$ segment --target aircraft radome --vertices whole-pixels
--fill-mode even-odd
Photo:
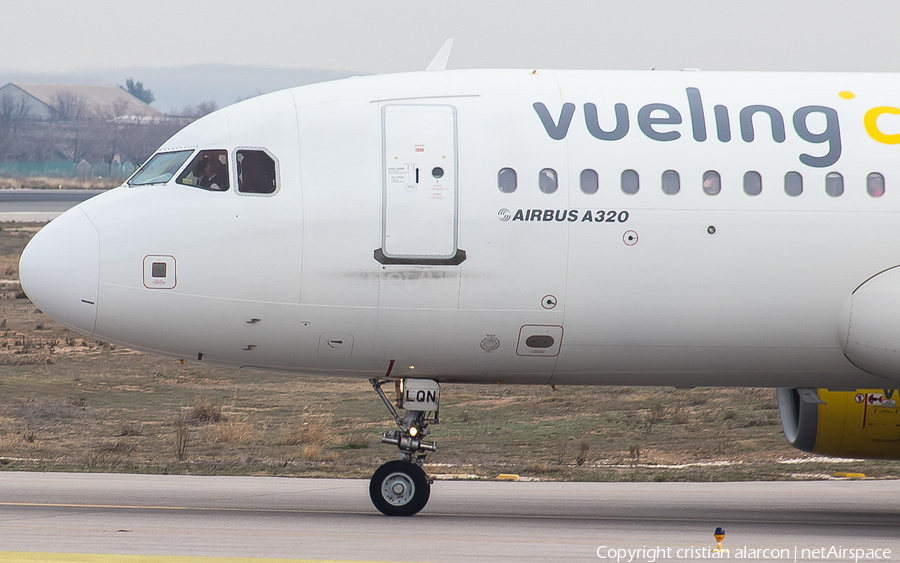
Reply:
[[[426,72],[353,78],[277,92],[237,103],[197,120],[172,137],[122,186],[82,203],[45,226],[24,250],[20,267],[23,289],[44,312],[71,329],[112,343],[165,356],[239,368],[369,379],[399,426],[381,439],[399,448],[400,458],[377,469],[370,484],[371,501],[386,515],[413,515],[425,506],[431,489],[421,461],[436,445],[424,439],[438,419],[441,383],[777,387],[783,428],[793,446],[826,455],[900,459],[900,417],[895,389],[900,385],[900,78],[890,74],[563,71],[543,70],[443,70],[440,59]],[[389,381],[397,386],[396,408],[381,389]]]

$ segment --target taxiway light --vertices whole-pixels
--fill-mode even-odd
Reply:
[[[717,527],[715,530],[714,535],[717,545],[714,551],[719,552],[723,551],[722,548],[722,543],[724,539],[725,535],[725,531],[723,527]]]

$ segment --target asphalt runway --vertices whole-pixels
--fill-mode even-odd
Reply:
[[[276,558],[338,561],[499,562],[602,561],[636,561],[692,561],[713,558],[714,528],[724,526],[729,559],[818,561],[854,559],[852,550],[863,550],[859,561],[900,560],[900,481],[854,481],[719,483],[581,483],[435,481],[430,504],[417,517],[391,518],[380,515],[369,503],[366,480],[0,472],[0,560],[20,558],[22,552],[36,552],[28,560],[75,561],[46,553],[150,556],[139,561],[190,561],[192,557]],[[846,557],[825,557],[829,551]]]
[[[68,209],[102,192],[104,190],[57,190],[35,189],[18,189],[14,190],[0,190],[0,221],[47,221],[52,219]]]

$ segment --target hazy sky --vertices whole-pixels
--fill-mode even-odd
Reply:
[[[449,68],[481,67],[590,68],[670,68],[697,67],[705,69],[900,71],[900,0],[583,0],[579,1],[539,0],[349,1],[207,0],[0,0],[4,23],[0,38],[0,71],[65,72],[108,66],[177,66],[200,63],[216,63],[339,70],[373,73],[422,70],[447,37],[456,39]]]

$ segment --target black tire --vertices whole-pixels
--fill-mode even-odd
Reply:
[[[369,492],[372,503],[382,513],[389,516],[411,516],[422,510],[428,502],[430,495],[430,484],[424,471],[418,465],[400,460],[396,460],[384,464],[377,469],[370,480]]]

